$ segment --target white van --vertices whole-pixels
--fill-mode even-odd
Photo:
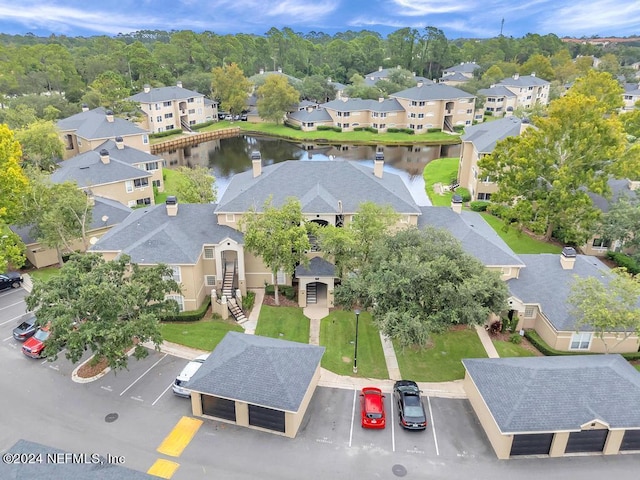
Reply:
[[[175,394],[180,396],[189,398],[191,391],[187,388],[185,388],[185,384],[189,381],[207,359],[210,354],[203,354],[188,363],[177,377],[172,387]]]

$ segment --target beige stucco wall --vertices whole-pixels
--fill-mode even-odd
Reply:
[[[154,102],[152,103],[140,102],[141,109],[145,114],[146,118],[143,124],[153,133],[174,129],[181,129],[181,119],[185,120],[187,124],[194,125],[208,121],[217,119],[217,110],[211,105],[205,105],[204,100],[204,96],[194,96],[191,103],[188,98],[170,101],[170,105],[165,106],[163,102]],[[165,118],[166,115],[171,115],[171,118]]]
[[[614,455],[620,453],[620,447],[622,443],[625,432],[625,429],[619,429],[615,430],[610,430],[603,451],[603,455]]]
[[[306,411],[320,379],[320,366],[319,364],[311,380],[297,412],[286,412],[285,417],[285,425],[286,436],[293,438],[295,437],[303,420]]]
[[[115,182],[113,183],[91,186],[91,190],[94,195],[109,198],[127,206],[132,202],[134,205],[137,200],[141,200],[146,198],[150,198],[150,206],[155,204],[151,177],[149,177],[149,182],[148,186],[140,188],[133,188],[133,191],[127,193],[126,181]]]
[[[500,431],[495,421],[473,381],[467,371],[463,383],[463,387],[476,414],[496,454],[499,459],[508,459],[510,455],[511,447],[513,439],[512,435],[503,435]]]
[[[550,449],[549,454],[550,457],[559,457],[564,455],[569,438],[570,432],[555,432]]]

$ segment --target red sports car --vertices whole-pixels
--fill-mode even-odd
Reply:
[[[38,329],[34,335],[30,339],[26,340],[22,347],[22,352],[27,356],[34,358],[42,358],[42,353],[45,347],[44,342],[48,339],[50,335],[50,331],[48,326],[45,326]]]
[[[375,387],[364,387],[360,395],[361,401],[361,424],[363,428],[372,428],[381,429],[385,428],[386,422],[385,418],[384,399],[385,397],[380,389]]]

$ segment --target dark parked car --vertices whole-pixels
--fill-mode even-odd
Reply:
[[[24,317],[20,323],[13,331],[13,336],[16,340],[20,341],[24,341],[30,337],[34,335],[37,329],[37,319],[33,314],[29,314]]]
[[[243,121],[248,121],[248,117],[247,114],[243,114],[240,116],[240,120]]]
[[[225,112],[219,111],[218,114],[218,119],[220,120],[224,120],[226,115],[229,115]]]
[[[394,396],[398,408],[400,424],[406,429],[413,430],[422,430],[426,429],[427,423],[425,411],[421,398],[421,392],[418,386],[414,381],[406,380],[395,381],[394,388]]]
[[[16,272],[9,272],[0,274],[0,290],[12,288],[19,288],[23,280],[22,276]]]

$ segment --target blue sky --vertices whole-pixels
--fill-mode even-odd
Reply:
[[[560,36],[621,36],[640,35],[640,0],[345,0],[74,0],[0,0],[0,33],[48,35],[52,33],[71,36],[112,35],[146,29],[210,31],[221,34],[232,33],[252,33],[262,35],[273,26],[278,28],[289,27],[297,32],[320,31],[331,34],[339,31],[368,29],[377,31],[384,35],[399,28],[434,26],[443,30],[447,38],[472,37],[493,37],[500,33],[500,22],[504,18],[504,35],[520,37],[528,33],[554,33]]]

